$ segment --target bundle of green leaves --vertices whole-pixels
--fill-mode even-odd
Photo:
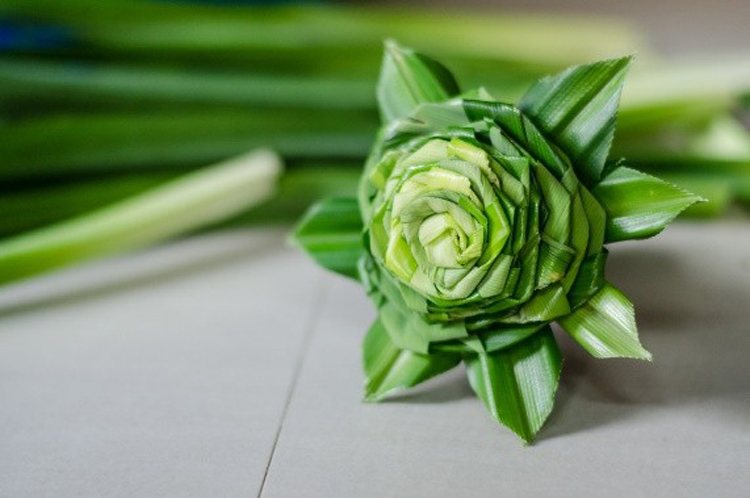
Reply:
[[[295,241],[324,267],[362,281],[379,314],[364,340],[365,399],[376,401],[465,363],[472,387],[493,417],[528,442],[534,438],[552,409],[563,361],[549,323],[556,322],[594,357],[652,358],[638,340],[632,304],[604,275],[608,243],[649,237],[658,233],[682,211],[702,199],[696,195],[609,158],[621,90],[632,58],[612,59],[574,67],[535,83],[516,106],[496,100],[483,88],[461,94],[450,72],[433,60],[388,41],[377,91],[383,125],[363,171],[357,198],[336,198],[322,201],[308,212],[295,232]]]

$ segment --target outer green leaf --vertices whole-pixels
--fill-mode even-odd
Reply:
[[[383,121],[387,123],[399,118],[405,117],[416,108],[419,104],[431,102],[441,102],[457,94],[459,90],[456,81],[448,70],[438,63],[409,49],[401,47],[391,39],[385,42],[385,49],[377,91],[377,97]]]
[[[576,308],[595,294],[606,284],[605,277],[605,266],[608,254],[607,249],[603,249],[598,253],[590,256],[584,259],[580,267],[576,278],[567,295],[569,301],[572,308]]]
[[[515,143],[509,144],[514,148],[520,147],[528,155],[545,165],[554,176],[561,178],[567,167],[559,150],[545,138],[535,124],[517,107],[504,103],[465,99],[461,102],[468,118],[472,121],[482,121],[489,118],[499,127],[503,135],[507,135],[505,143],[500,146],[511,155],[516,155],[513,151],[509,150],[507,138],[511,138]],[[500,143],[499,136],[495,135],[496,143]]]
[[[430,353],[430,343],[462,338],[468,336],[464,322],[430,323],[423,319],[421,315],[410,310],[405,313],[400,311],[397,306],[389,302],[384,302],[379,309],[380,320],[394,342],[398,347],[411,350],[423,354]]]
[[[363,364],[366,376],[365,385],[365,401],[378,401],[389,395],[401,390],[414,386],[453,368],[460,362],[460,355],[442,354],[423,355],[407,350],[398,348],[391,340],[380,320],[377,320],[370,329],[363,343]]]
[[[293,235],[295,243],[305,250],[322,266],[328,269],[353,278],[357,278],[357,263],[362,251],[362,223],[359,211],[357,200],[353,198],[331,198],[322,201],[311,207],[300,222]]]
[[[657,178],[627,167],[618,167],[604,177],[592,192],[607,213],[606,242],[648,238],[659,233],[681,212],[693,204],[704,199]]]
[[[509,428],[527,442],[531,441],[542,426],[552,409],[562,365],[561,355],[550,328],[546,328],[528,339],[514,346],[495,353],[466,356],[467,373],[472,387],[495,419]]]
[[[624,57],[569,68],[557,75],[540,80],[526,94],[518,106],[545,134],[551,138],[568,154],[580,178],[588,185],[594,184],[601,176],[614,134],[616,116],[625,75],[633,57]]]
[[[553,320],[557,317],[567,315],[570,311],[570,306],[564,288],[558,284],[554,284],[534,294],[532,298],[524,304],[512,318],[505,320],[509,323],[514,323],[517,321],[521,323],[549,321]]]
[[[459,102],[449,101],[447,102],[422,104],[409,114],[409,118],[397,121],[387,128],[387,133],[384,137],[386,148],[393,148],[408,140],[417,136],[425,136],[438,133],[447,129],[471,125],[462,106]],[[455,128],[454,133],[461,134],[459,130]],[[467,132],[462,132],[468,136],[474,136]]]
[[[641,344],[638,338],[633,306],[624,294],[608,283],[594,296],[571,314],[558,320],[559,324],[584,348],[596,358],[624,357],[651,360],[652,356]]]
[[[435,343],[431,345],[431,351],[450,353],[489,353],[510,347],[526,339],[540,330],[547,325],[541,323],[530,323],[526,324],[515,324],[511,326],[506,325],[495,330],[484,331],[478,335],[473,335],[457,340],[446,341]]]

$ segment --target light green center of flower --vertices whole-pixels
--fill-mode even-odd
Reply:
[[[428,142],[415,152],[402,158],[396,163],[385,187],[386,202],[382,215],[384,247],[380,250],[386,267],[400,279],[416,290],[426,295],[443,299],[463,299],[478,291],[481,283],[492,269],[499,267],[494,262],[509,236],[511,228],[498,199],[499,179],[491,167],[491,160],[483,149],[458,139],[450,141],[437,139]]]

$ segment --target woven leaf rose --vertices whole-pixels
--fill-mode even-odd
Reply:
[[[296,239],[322,266],[360,280],[378,309],[378,316],[364,340],[365,398],[374,402],[399,390],[414,386],[464,362],[471,385],[493,417],[528,442],[534,438],[552,409],[563,361],[549,324],[555,321],[593,356],[651,359],[637,337],[633,308],[625,296],[605,280],[606,243],[653,236],[698,197],[608,158],[620,93],[631,58],[615,59],[574,67],[534,84],[518,105],[498,102],[482,89],[462,94],[449,71],[426,57],[388,41],[379,84],[378,99],[384,124],[363,172],[358,199],[328,199],[310,209],[295,233]]]

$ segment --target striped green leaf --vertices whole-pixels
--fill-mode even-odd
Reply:
[[[357,200],[353,198],[331,198],[322,201],[312,206],[300,222],[293,235],[293,240],[313,257],[317,263],[330,270],[357,279],[357,263],[362,251],[362,222],[358,206]]]
[[[369,117],[356,113],[285,109],[247,111],[236,109],[194,110],[185,108],[176,110],[58,114],[26,119],[0,127],[0,181],[24,181],[64,176],[95,175],[141,171],[183,171],[261,146],[271,147],[287,159],[306,158],[360,158],[366,154],[376,130]]]
[[[385,44],[385,49],[377,92],[378,103],[384,122],[389,122],[406,116],[420,104],[432,102],[441,102],[458,93],[458,86],[450,72],[438,63],[409,49],[401,47],[393,41],[389,40]]]
[[[568,154],[580,179],[589,186],[595,184],[601,177],[614,134],[616,116],[625,76],[632,60],[632,56],[571,67],[557,75],[542,79],[531,88],[521,100],[519,107],[542,131]]]
[[[528,339],[512,347],[493,353],[467,356],[465,360],[470,383],[491,414],[496,420],[509,428],[525,441],[531,442],[552,410],[562,366],[562,360],[560,352],[550,328],[546,328]]]
[[[371,327],[363,343],[363,364],[366,378],[365,383],[365,401],[378,401],[389,395],[407,388],[412,387],[451,369],[460,362],[461,356],[456,354],[436,354],[426,355],[399,348],[393,343],[379,318]]]
[[[92,64],[84,59],[61,62],[50,62],[45,60],[0,58],[0,82],[4,90],[0,103],[14,99],[39,105],[43,102],[59,105],[64,103],[88,106],[95,104],[136,106],[140,104],[158,107],[171,105],[200,104],[257,107],[277,106],[304,109],[371,109],[374,105],[374,83],[371,79],[302,75],[259,74],[257,70],[246,72],[213,71],[113,64]]]
[[[603,288],[589,300],[571,314],[558,320],[559,324],[585,349],[594,357],[603,358],[622,357],[651,360],[652,356],[641,344],[638,338],[633,305],[622,292],[610,284],[606,284]]]
[[[607,174],[592,192],[607,213],[606,243],[628,240],[648,238],[659,233],[684,210],[696,202],[704,201],[702,198],[657,178],[627,167],[620,166]]]

